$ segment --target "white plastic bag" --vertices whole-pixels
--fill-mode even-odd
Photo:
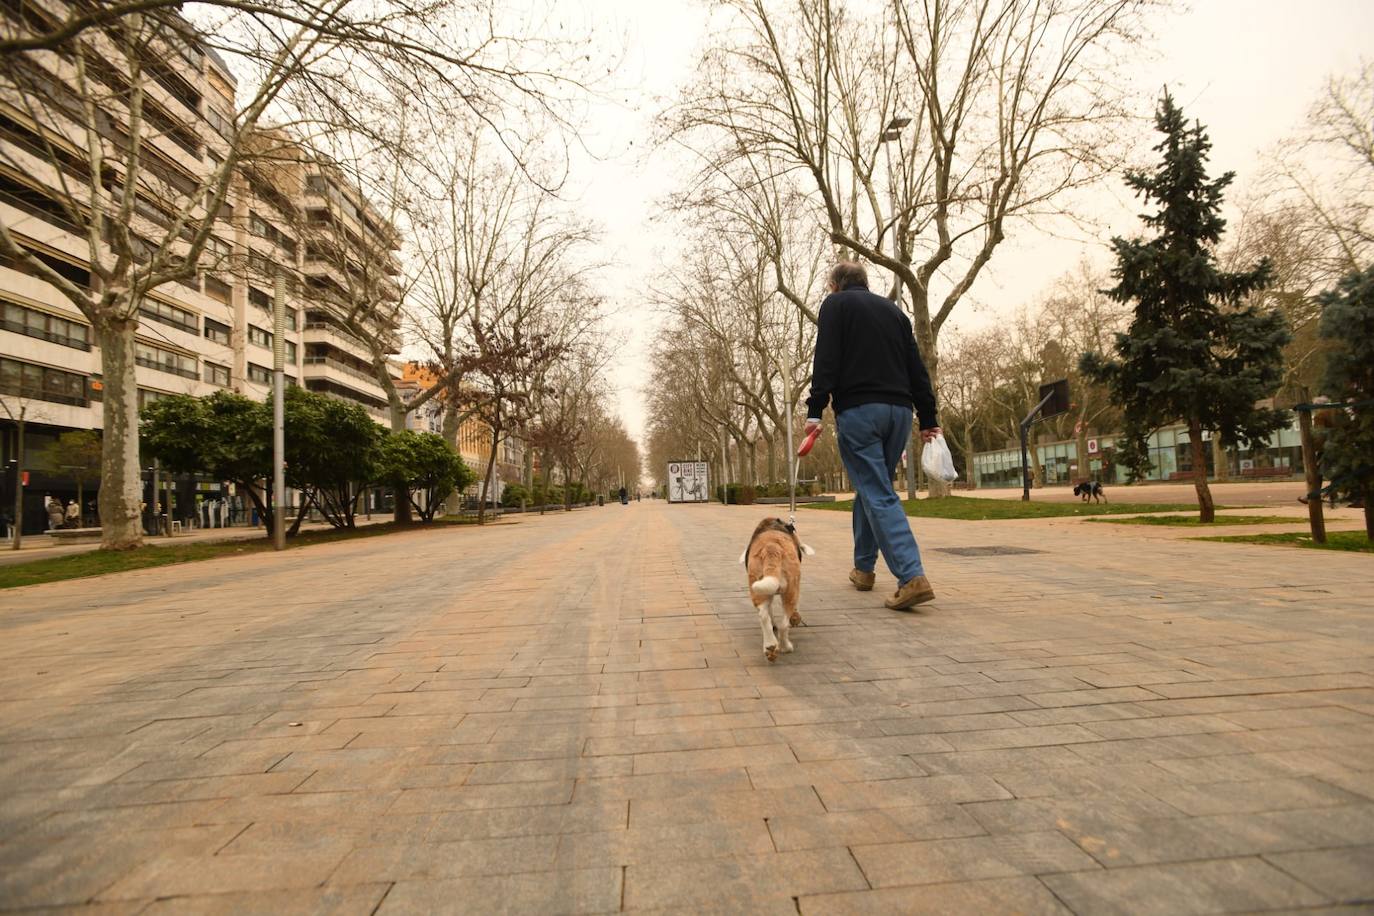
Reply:
[[[935,438],[923,446],[922,453],[922,465],[924,470],[929,477],[948,483],[955,481],[958,477],[949,448],[942,434],[937,434]]]

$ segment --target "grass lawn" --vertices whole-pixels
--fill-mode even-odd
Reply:
[[[1196,511],[1196,506],[1187,504],[1043,502],[951,496],[943,499],[904,501],[903,505],[907,516],[971,520],[987,520],[1111,515],[1164,512]],[[805,508],[829,511],[851,511],[853,503],[850,499],[829,504],[810,505]]]
[[[1204,527],[1195,512],[1191,515],[1163,515],[1116,518],[1092,518],[1089,522],[1113,524],[1194,527]],[[1305,525],[1309,522],[1307,517],[1218,515],[1211,524],[1220,525],[1301,524]]]
[[[1196,539],[1200,540],[1264,544],[1314,549],[1374,553],[1374,542],[1370,541],[1363,531],[1327,532],[1327,544],[1317,544],[1312,541],[1310,534],[1294,533],[1240,535]]]
[[[271,540],[264,536],[256,538],[169,546],[147,546],[129,551],[110,551],[96,550],[4,566],[0,566],[0,589],[10,588],[218,558],[272,550]],[[365,526],[349,531],[309,531],[287,540],[287,550],[319,544],[379,536],[402,530],[421,530],[458,525],[477,524],[474,518],[436,520],[431,526],[418,523],[402,526],[386,523]]]

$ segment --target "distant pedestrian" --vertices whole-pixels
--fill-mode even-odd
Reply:
[[[839,262],[830,273],[827,296],[818,311],[818,329],[806,432],[819,425],[825,408],[833,404],[840,456],[855,490],[853,509],[854,565],[849,581],[861,592],[873,589],[875,564],[880,552],[898,583],[898,590],[884,604],[897,611],[934,599],[934,591],[925,576],[919,549],[892,480],[911,433],[914,406],[924,442],[939,435],[935,396],[906,314],[890,300],[869,291],[866,270],[856,262]]]
[[[68,504],[66,508],[66,527],[71,528],[77,528],[81,527],[81,508],[77,501],[73,499]]]
[[[50,496],[47,498],[46,509],[49,523],[48,530],[54,530],[62,528],[65,516],[65,511],[60,501]]]
[[[619,498],[622,505],[628,505],[628,492],[626,487],[619,487]]]

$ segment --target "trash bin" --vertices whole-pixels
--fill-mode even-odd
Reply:
[[[604,494],[598,494],[597,499],[597,506],[604,506]]]

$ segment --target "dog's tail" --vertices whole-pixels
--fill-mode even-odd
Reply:
[[[751,584],[750,589],[753,594],[758,597],[769,597],[778,594],[782,588],[782,581],[779,575],[765,575]]]

